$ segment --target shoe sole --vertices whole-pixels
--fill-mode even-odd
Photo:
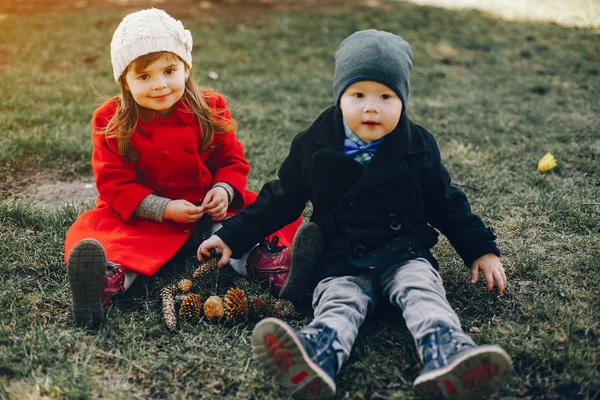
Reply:
[[[456,360],[448,366],[431,371],[420,376],[414,381],[414,389],[422,398],[435,398],[441,396],[450,399],[470,399],[486,397],[496,392],[505,384],[512,369],[512,363],[508,354],[498,346],[480,346],[473,351]]]
[[[329,399],[335,397],[336,385],[332,378],[310,359],[294,330],[282,321],[274,318],[267,318],[260,321],[253,330],[252,337],[252,346],[254,357],[269,375],[273,375],[278,382],[292,392],[293,398],[312,399]]]
[[[314,269],[322,254],[325,246],[324,237],[318,225],[308,222],[301,225],[298,229],[291,243],[290,267],[288,276],[279,293],[280,298],[296,304],[300,303],[306,294],[307,288]],[[314,251],[306,251],[310,249]]]
[[[84,239],[76,244],[69,255],[67,264],[69,281],[73,298],[72,311],[76,324],[80,326],[97,327],[101,322],[103,318],[103,311],[101,301],[101,297],[102,289],[106,273],[106,258],[102,245],[97,241],[93,239]]]

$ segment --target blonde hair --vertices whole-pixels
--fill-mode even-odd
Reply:
[[[105,128],[96,134],[103,134],[110,138],[117,138],[117,152],[129,162],[136,161],[138,156],[131,144],[131,138],[135,130],[140,113],[140,107],[135,101],[125,82],[125,76],[129,69],[134,67],[137,72],[143,70],[149,65],[164,56],[173,60],[181,60],[180,57],[170,52],[155,52],[140,57],[130,64],[118,80],[122,94],[116,100],[117,109]],[[209,148],[215,133],[224,133],[236,131],[236,122],[232,119],[224,119],[217,110],[208,106],[206,99],[213,92],[209,89],[198,87],[190,71],[189,76],[185,83],[185,89],[182,98],[189,111],[195,115],[200,127],[201,142],[199,152],[203,152]]]

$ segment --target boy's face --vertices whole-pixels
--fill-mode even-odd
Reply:
[[[352,84],[346,89],[340,98],[340,105],[345,123],[357,136],[366,142],[380,139],[390,133],[398,124],[403,107],[401,99],[394,91],[384,84],[372,81],[360,81]]]
[[[180,100],[183,95],[185,88],[185,83],[188,75],[187,68],[183,62],[177,57],[171,57],[163,56],[139,71],[136,67],[135,62],[127,69],[125,77],[126,86],[130,91],[137,104],[145,108],[156,111],[164,115],[168,114],[175,103]]]

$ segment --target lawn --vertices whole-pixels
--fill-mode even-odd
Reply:
[[[377,28],[398,33],[411,43],[415,57],[408,111],[412,120],[429,129],[438,139],[444,160],[456,184],[466,192],[476,212],[497,232],[509,283],[505,295],[486,294],[483,284],[468,285],[469,272],[445,239],[435,249],[449,299],[476,343],[501,345],[514,359],[514,374],[498,399],[600,399],[600,60],[600,36],[592,30],[539,22],[507,22],[476,11],[439,9],[390,0],[377,7],[272,14],[245,20],[181,19],[194,36],[194,74],[199,83],[226,93],[252,168],[248,188],[258,190],[263,182],[274,177],[294,135],[307,127],[332,100],[333,54],[342,39],[358,29]],[[212,324],[203,320],[169,332],[161,320],[159,290],[179,277],[187,277],[195,267],[193,260],[173,260],[153,278],[140,280],[108,309],[106,320],[96,332],[75,327],[70,313],[70,291],[62,258],[64,233],[80,212],[91,205],[47,208],[25,201],[15,201],[4,188],[29,175],[50,170],[69,180],[90,175],[90,116],[101,100],[116,93],[109,56],[110,37],[124,13],[84,11],[58,14],[4,15],[0,19],[0,236],[0,399],[136,399],[229,398],[262,399],[287,398],[258,368],[251,356],[250,337],[253,324]],[[411,387],[421,368],[414,346],[398,310],[384,307],[369,319],[337,381],[339,399],[412,399]],[[548,151],[555,155],[559,166],[545,174],[537,171],[537,161]],[[310,319],[309,309],[290,321],[299,328]],[[263,294],[265,289],[249,283],[248,293]],[[218,73],[218,79],[209,78],[210,71]]]

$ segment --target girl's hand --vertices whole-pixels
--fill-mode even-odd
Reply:
[[[221,221],[225,218],[226,214],[229,204],[227,191],[221,187],[215,187],[208,191],[202,203],[207,214],[211,216],[214,221]]]
[[[205,211],[203,206],[197,206],[186,200],[181,199],[179,200],[172,200],[168,202],[163,214],[163,220],[169,220],[180,223],[192,223],[201,218]]]
[[[488,293],[492,291],[495,279],[497,287],[498,294],[502,294],[506,286],[507,280],[504,268],[498,257],[494,254],[489,253],[483,256],[474,261],[472,265],[471,278],[471,283],[476,283],[480,272],[482,272],[486,281]]]
[[[228,245],[218,236],[212,234],[212,236],[200,244],[197,253],[197,257],[199,261],[203,261],[205,256],[210,258],[211,254],[210,250],[216,249],[220,252],[221,256],[218,262],[218,266],[221,267],[228,263],[230,259],[232,252]]]

